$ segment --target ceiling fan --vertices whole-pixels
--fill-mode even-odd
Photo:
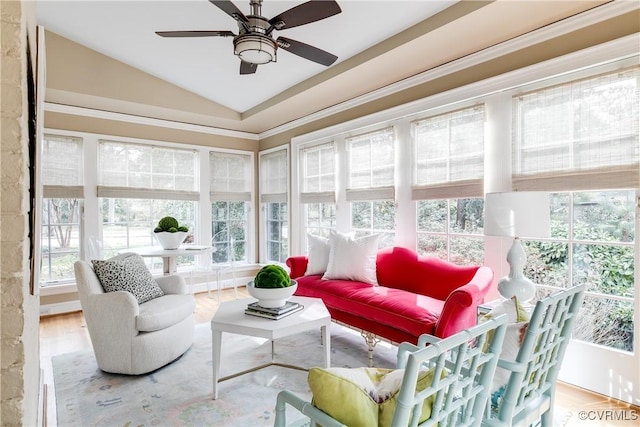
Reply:
[[[163,31],[157,31],[156,34],[163,37],[233,37],[234,53],[241,59],[240,74],[252,74],[256,72],[258,65],[276,61],[277,49],[281,48],[289,52],[304,58],[326,66],[333,64],[338,59],[335,55],[305,43],[284,37],[273,38],[271,33],[275,30],[283,30],[321,20],[342,12],[336,1],[328,0],[319,0],[309,1],[289,9],[270,19],[265,18],[261,14],[262,0],[250,0],[251,14],[245,16],[230,0],[208,1],[213,4],[232,17],[238,24],[239,34],[224,30]]]

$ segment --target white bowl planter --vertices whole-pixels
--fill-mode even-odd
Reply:
[[[250,281],[247,285],[247,289],[249,293],[253,298],[258,299],[258,303],[261,307],[270,308],[275,308],[283,306],[287,301],[295,292],[297,288],[297,282],[292,279],[292,285],[284,288],[256,288],[253,281]]]
[[[181,245],[189,233],[179,231],[174,233],[166,232],[159,232],[153,233],[161,246],[165,249],[176,249]]]

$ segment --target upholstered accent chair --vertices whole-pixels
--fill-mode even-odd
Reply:
[[[131,292],[123,290],[106,292],[91,264],[84,261],[78,261],[74,263],[75,276],[81,304],[97,362],[100,369],[106,372],[135,375],[143,374],[157,369],[175,360],[191,347],[194,339],[195,317],[195,297],[189,293],[183,277],[177,276],[165,276],[154,279],[162,291],[162,295],[141,303]]]

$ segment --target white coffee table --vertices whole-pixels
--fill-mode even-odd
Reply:
[[[321,328],[321,336],[324,353],[325,367],[330,367],[330,330],[331,316],[320,298],[294,297],[290,299],[303,305],[304,309],[291,315],[278,320],[268,319],[245,314],[244,311],[248,304],[257,300],[251,298],[230,301],[222,303],[211,320],[212,340],[213,384],[213,400],[218,398],[218,383],[247,373],[273,365],[302,370],[308,369],[291,365],[278,363],[275,361],[274,340],[317,328]],[[270,363],[265,364],[221,378],[219,378],[221,359],[222,332],[265,338],[271,340],[272,350],[272,358]]]

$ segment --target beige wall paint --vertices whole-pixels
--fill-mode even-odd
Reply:
[[[34,65],[36,48],[35,2],[1,1],[0,6],[0,16],[2,27],[0,38],[1,52],[1,95],[0,204],[0,301],[1,313],[0,340],[0,372],[1,384],[0,425],[7,426],[35,425],[37,421],[40,371],[39,356],[39,297],[30,294],[29,285],[28,200],[28,148],[26,54],[28,33]]]
[[[401,105],[468,84],[476,82],[511,71],[577,51],[628,35],[640,32],[640,15],[637,10],[558,37],[553,39],[478,65],[393,94],[377,100],[304,125],[260,140],[260,150],[269,149],[290,142],[292,138],[352,120]]]
[[[116,111],[133,115],[148,116],[151,111],[153,117],[186,122],[216,125],[223,127],[230,125],[240,119],[240,114],[235,111],[178,87],[60,36],[47,30],[46,35],[47,58],[56,58],[47,60],[47,89],[46,98],[48,102],[95,108],[107,111]]]
[[[163,127],[124,122],[62,113],[46,112],[45,117],[45,127],[49,129],[57,129],[91,133],[117,136],[196,145],[200,146],[247,150],[256,152],[258,148],[258,140],[233,137],[191,131],[187,131]]]

